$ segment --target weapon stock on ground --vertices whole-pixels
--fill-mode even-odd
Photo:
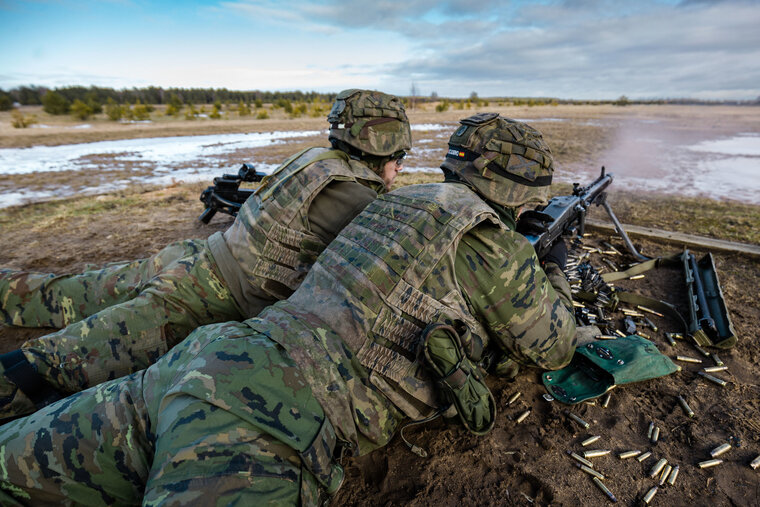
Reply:
[[[527,211],[522,214],[518,223],[518,231],[525,235],[534,247],[539,258],[542,259],[548,252],[555,241],[561,236],[571,236],[582,235],[584,231],[586,214],[590,206],[594,204],[603,206],[612,221],[630,253],[637,259],[642,261],[650,259],[638,252],[628,237],[607,201],[606,188],[613,182],[613,175],[604,173],[606,168],[602,167],[600,176],[586,187],[580,187],[579,183],[574,183],[572,194],[553,197],[545,207]]]
[[[254,165],[245,163],[240,168],[237,175],[231,174],[224,174],[213,179],[213,186],[209,186],[201,193],[200,200],[207,206],[198,219],[204,223],[208,223],[218,211],[231,215],[236,216],[241,206],[255,190],[249,189],[240,189],[240,183],[245,182],[260,182],[266,174],[256,171]]]

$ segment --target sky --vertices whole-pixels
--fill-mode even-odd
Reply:
[[[145,86],[223,88],[235,90],[292,90],[334,92],[347,88],[372,88],[399,95],[466,97],[475,92],[481,97],[511,96],[571,99],[615,99],[623,95],[631,99],[688,98],[711,100],[753,100],[760,97],[760,0],[542,0],[538,1],[458,0],[224,0],[145,1],[141,0],[0,0],[0,89],[26,85],[57,87],[75,85],[126,88]]]

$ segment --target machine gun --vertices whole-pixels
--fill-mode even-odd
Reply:
[[[260,182],[266,174],[256,171],[254,165],[245,163],[240,168],[237,175],[231,174],[224,174],[213,179],[213,185],[206,188],[201,194],[200,199],[205,205],[205,209],[199,217],[200,221],[207,224],[218,211],[231,215],[236,216],[242,204],[254,193],[253,189],[239,189],[241,182]]]
[[[613,174],[605,174],[605,168],[601,167],[601,176],[586,187],[580,187],[579,183],[573,183],[573,194],[553,197],[546,206],[533,210],[529,210],[521,214],[516,228],[527,238],[534,247],[539,258],[542,259],[548,252],[555,241],[561,236],[580,236],[584,233],[586,213],[589,207],[594,204],[603,206],[613,222],[618,233],[624,241],[627,249],[637,260],[644,261],[650,259],[638,252],[626,234],[607,201],[606,188],[613,182]]]

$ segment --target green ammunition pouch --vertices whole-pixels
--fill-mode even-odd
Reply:
[[[652,342],[636,335],[631,335],[617,340],[597,340],[577,348],[570,364],[561,370],[546,372],[542,375],[544,385],[553,397],[562,403],[575,404],[600,396],[615,386],[665,376],[682,369],[660,352]]]
[[[477,363],[468,356],[478,357],[464,352],[462,336],[467,344],[467,350],[472,351],[472,344],[476,342],[462,323],[459,332],[449,324],[432,324],[427,326],[423,332],[423,353],[427,367],[433,374],[444,400],[448,403],[453,404],[462,423],[473,434],[482,435],[491,430],[495,421],[495,401],[484,380],[484,372]]]

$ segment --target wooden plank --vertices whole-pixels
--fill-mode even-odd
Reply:
[[[648,227],[642,227],[633,225],[623,224],[624,231],[631,237],[636,236],[651,239],[713,251],[736,252],[750,255],[760,257],[760,246],[756,245],[728,241],[676,232],[666,231]],[[587,220],[586,223],[587,228],[611,234],[617,234],[614,225],[610,223],[593,220]]]

